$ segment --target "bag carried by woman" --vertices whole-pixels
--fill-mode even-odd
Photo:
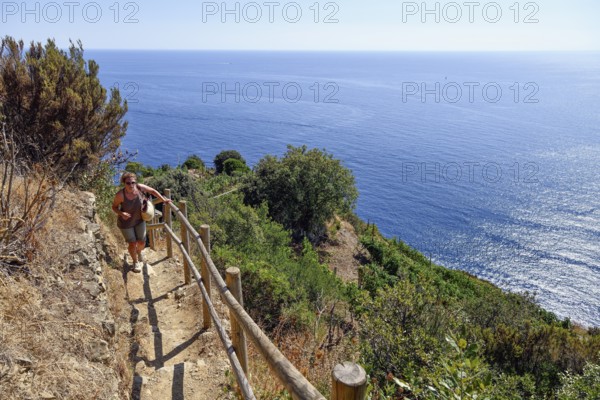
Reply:
[[[154,217],[155,213],[155,209],[154,205],[151,200],[150,200],[143,195],[141,190],[138,189],[138,193],[140,194],[142,202],[141,211],[141,215],[143,220],[147,222],[151,221]]]

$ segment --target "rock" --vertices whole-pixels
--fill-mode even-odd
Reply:
[[[98,297],[100,295],[101,291],[100,287],[99,286],[96,282],[83,282],[82,285],[83,289],[89,292],[89,293],[94,299]]]
[[[77,266],[81,264],[81,260],[79,256],[77,255],[73,255],[71,260],[70,263],[71,266]]]
[[[89,223],[88,225],[87,223],[86,230],[87,232],[91,232],[94,236],[96,238],[100,238],[101,236],[101,234],[100,225],[99,225],[95,223]]]
[[[101,323],[105,332],[109,334],[112,337],[114,337],[116,333],[116,325],[114,321],[115,320],[105,320]]]
[[[86,252],[82,249],[78,251],[77,256],[80,260],[81,265],[88,266],[89,266],[91,262],[90,258]]]
[[[95,212],[95,208],[96,202],[95,195],[89,192],[82,192],[80,199],[80,204],[83,211],[82,215],[86,217],[90,220],[93,220]]]
[[[179,300],[185,297],[185,293],[184,289],[180,287],[176,290],[174,295],[176,300]]]
[[[110,357],[110,351],[107,341],[95,339],[90,344],[90,355],[89,359],[94,362],[102,362],[108,360]]]
[[[55,396],[51,393],[45,391],[41,393],[40,394],[40,398],[45,400],[49,400],[56,399],[56,396]]]
[[[145,361],[141,360],[136,363],[134,370],[139,374],[140,371],[144,371],[146,368],[147,367]]]
[[[197,359],[196,365],[198,368],[202,368],[206,367],[206,363],[203,359],[199,359],[198,361]]]

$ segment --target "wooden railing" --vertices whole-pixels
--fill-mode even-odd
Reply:
[[[307,400],[326,400],[323,396],[296,368],[279,350],[247,313],[243,307],[241,276],[238,268],[227,268],[225,282],[210,257],[210,227],[203,224],[199,234],[187,219],[187,202],[181,201],[178,207],[171,203],[164,204],[162,223],[157,219],[147,226],[152,247],[154,245],[154,230],[162,229],[166,232],[167,256],[173,257],[173,242],[179,247],[184,259],[184,279],[186,284],[190,284],[193,275],[201,291],[203,298],[203,329],[209,329],[213,322],[226,351],[235,377],[241,393],[245,399],[256,399],[246,376],[248,369],[246,335],[250,338],[264,358],[275,375],[288,391],[294,399]],[[336,366],[333,372],[332,400],[364,400],[366,396],[366,374],[363,368],[354,363],[344,363]],[[232,339],[228,335],[222,325],[211,300],[211,278],[215,282],[223,301],[228,307],[230,314]],[[201,255],[201,269],[199,273],[190,255],[190,243],[196,243]],[[176,216],[180,224],[180,239],[172,230],[172,213]],[[170,190],[165,190],[165,197],[171,198]]]

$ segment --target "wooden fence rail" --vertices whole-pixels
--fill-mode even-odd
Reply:
[[[179,247],[193,274],[199,286],[203,296],[204,302],[207,306],[211,317],[214,322],[218,334],[225,348],[239,387],[245,399],[251,400],[256,399],[251,388],[236,354],[235,350],[231,341],[222,325],[214,307],[210,299],[210,295],[206,290],[200,274],[196,268],[190,256],[187,252],[183,243],[168,226],[164,226],[167,232]]]
[[[166,205],[165,209],[164,223],[149,225],[149,229],[163,228],[167,234],[167,247],[172,246],[172,241],[179,247],[184,258],[186,284],[191,272],[199,286],[203,296],[203,328],[208,329],[213,322],[225,348],[238,384],[245,399],[256,399],[246,377],[247,365],[246,335],[250,338],[267,362],[270,368],[295,400],[326,400],[323,396],[296,368],[277,348],[243,308],[240,276],[238,268],[229,268],[227,274],[228,284],[224,281],[210,256],[210,228],[203,224],[200,235],[187,219],[186,202],[180,202],[178,207],[171,203]],[[350,363],[336,366],[332,374],[333,387],[332,394],[334,400],[364,400],[366,396],[366,374],[360,366]],[[211,277],[216,284],[222,299],[229,309],[231,318],[231,329],[233,341],[229,338],[218,317],[210,298]],[[190,255],[190,242],[196,243],[201,255],[201,274],[197,269]],[[172,229],[171,213],[175,214],[180,223],[182,240],[178,238]],[[172,249],[167,248],[167,252],[172,256]],[[168,190],[167,195],[172,194]]]

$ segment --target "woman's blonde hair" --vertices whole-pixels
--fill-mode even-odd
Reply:
[[[130,178],[132,178],[136,180],[137,182],[137,176],[135,173],[127,172],[123,174],[120,179],[121,184],[125,184],[126,180],[127,180]]]

